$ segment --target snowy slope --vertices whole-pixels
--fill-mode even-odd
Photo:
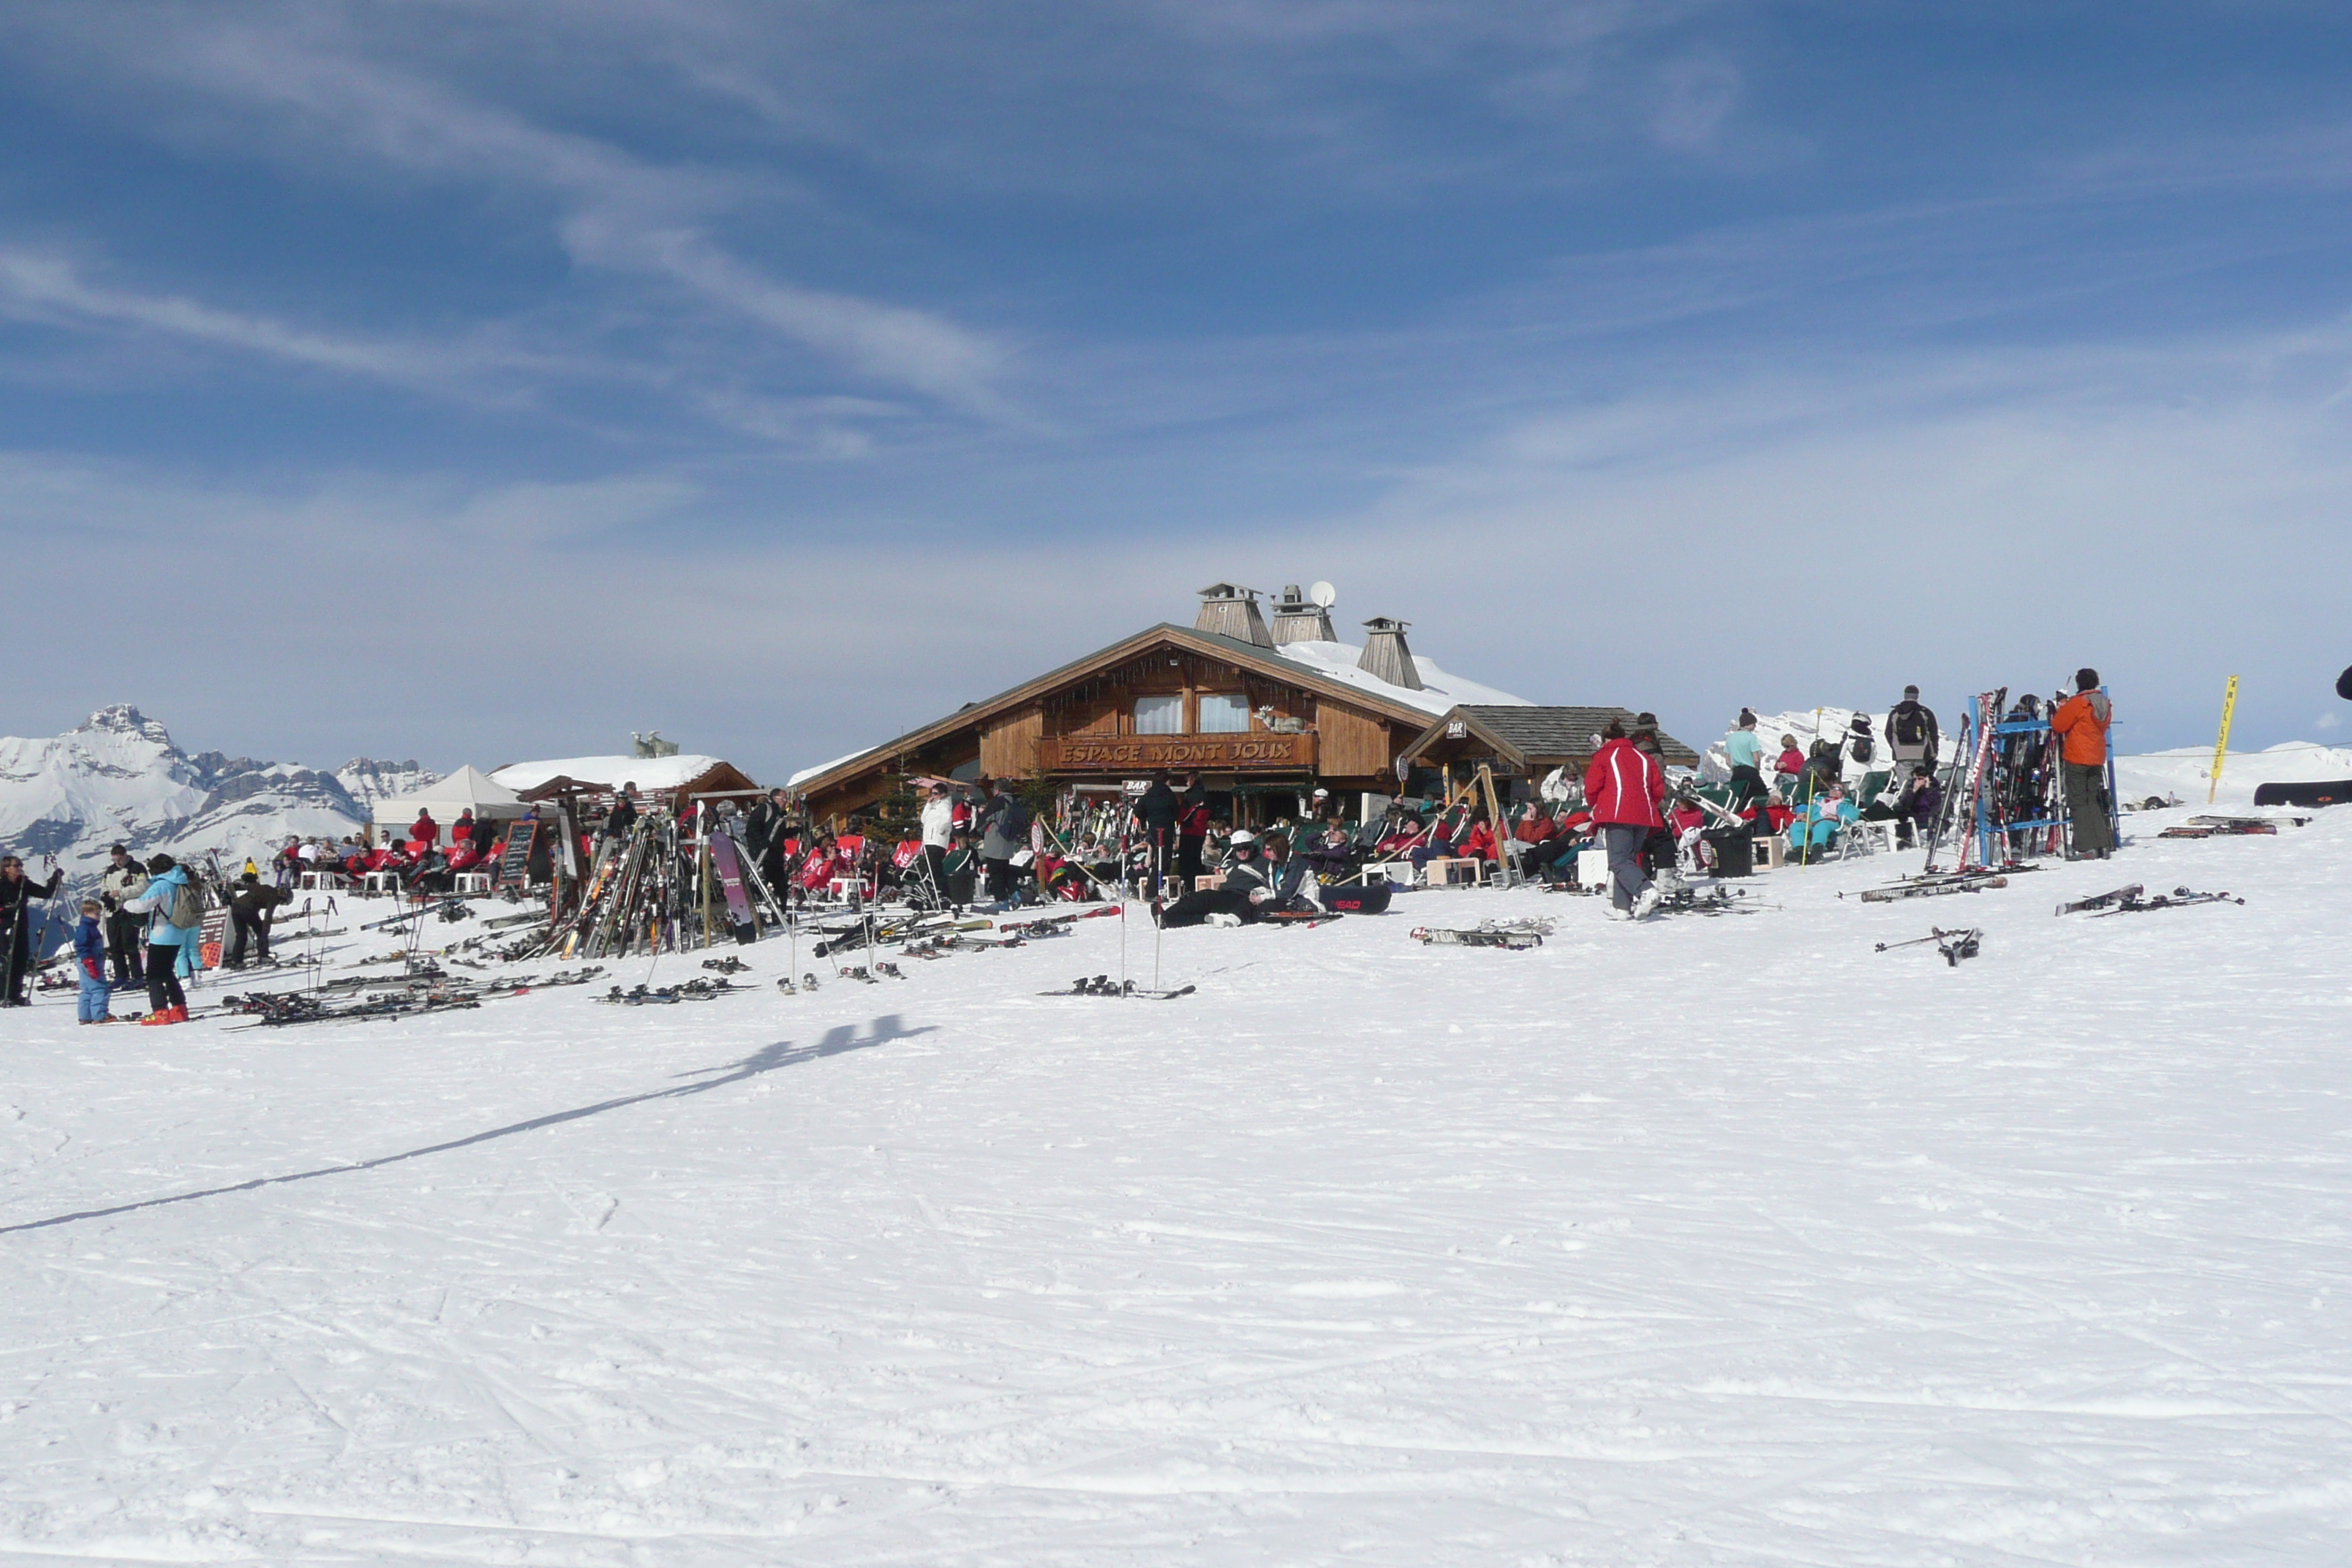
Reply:
[[[75,730],[49,739],[0,738],[0,843],[33,860],[53,854],[78,882],[103,868],[110,843],[122,840],[142,855],[160,849],[188,857],[217,850],[226,862],[268,853],[291,834],[342,836],[368,820],[352,790],[382,790],[402,780],[414,788],[436,776],[411,762],[394,764],[357,758],[338,773],[206,752],[192,755],[181,750],[163,725],[125,704],[100,710]]]
[[[2219,789],[2211,792],[2218,805],[2249,805],[2257,785],[2263,783],[2306,783],[2352,779],[2352,750],[2299,742],[2283,743],[2256,752],[2230,752],[2225,758]],[[2116,758],[2116,786],[2126,800],[2137,801],[2151,797],[2177,798],[2198,805],[2207,802],[2212,762],[2211,747],[2194,747]]]
[[[1757,915],[1618,926],[1591,900],[1467,891],[1409,894],[1396,915],[1307,930],[1168,932],[1156,962],[1199,994],[1163,1005],[1036,995],[1123,962],[1118,920],[1014,952],[949,957],[877,988],[834,980],[798,998],[767,987],[793,956],[778,942],[750,948],[756,994],[697,1007],[610,1009],[582,990],[543,991],[442,1018],[293,1030],[78,1030],[59,1003],[0,1016],[10,1072],[0,1095],[0,1562],[704,1564],[2160,1564],[2337,1562],[2352,1527],[2352,1089],[2343,1048],[2352,807],[2273,838],[2156,841],[2186,811],[2130,817],[2121,860],[2022,874],[2006,889],[1906,906],[1839,900],[1914,858],[1771,873]],[[2247,905],[2053,920],[2053,903],[2127,879],[2238,890]],[[1561,921],[1538,952],[1422,948],[1409,928],[1527,912]],[[1958,968],[1891,942],[1964,921],[1985,928],[1985,954]],[[1123,963],[1149,974],[1156,944],[1139,920]]]

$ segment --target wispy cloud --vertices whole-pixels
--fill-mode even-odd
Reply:
[[[1018,416],[1003,383],[1010,354],[1000,340],[931,311],[792,282],[749,261],[712,236],[709,224],[757,191],[772,199],[775,179],[737,175],[688,163],[655,163],[598,138],[549,128],[443,83],[367,57],[352,40],[296,26],[268,26],[154,15],[155,26],[132,37],[112,26],[80,34],[80,43],[110,45],[115,68],[171,82],[253,116],[251,154],[315,159],[322,139],[346,153],[405,174],[531,193],[553,203],[552,234],[581,266],[663,278],[702,304],[759,325],[867,384],[912,392],[986,419]],[[270,331],[268,322],[209,320],[194,306],[180,311],[187,333],[268,352],[342,358],[344,369],[392,363],[401,350]],[[273,150],[271,126],[299,132],[292,144]]]

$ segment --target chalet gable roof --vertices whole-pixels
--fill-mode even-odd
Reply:
[[[1425,693],[1407,693],[1350,669],[1343,673],[1301,654],[1323,645],[1294,644],[1278,650],[1223,635],[1163,622],[887,742],[791,778],[793,788],[814,793],[865,771],[895,755],[916,750],[1006,711],[1040,699],[1100,668],[1119,664],[1163,647],[1185,650],[1227,662],[1245,670],[1370,711],[1398,723],[1424,724],[1433,710]],[[1423,696],[1422,703],[1404,700]]]

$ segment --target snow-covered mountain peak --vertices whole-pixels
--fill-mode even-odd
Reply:
[[[412,761],[387,763],[360,757],[334,773],[209,751],[191,754],[178,746],[164,725],[129,704],[110,704],[63,735],[46,738],[0,738],[0,844],[28,857],[56,857],[76,880],[96,874],[111,842],[122,841],[142,855],[160,848],[184,857],[218,850],[226,859],[266,856],[291,835],[340,837],[368,823],[375,802],[436,783],[437,775]]]
[[[100,733],[134,737],[169,750],[177,751],[165,727],[160,721],[149,719],[134,706],[128,704],[111,704],[95,710],[87,721],[69,733],[77,735]]]

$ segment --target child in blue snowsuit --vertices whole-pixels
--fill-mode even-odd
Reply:
[[[73,944],[79,973],[78,1020],[82,1024],[110,1022],[110,985],[106,977],[107,950],[102,922],[103,906],[96,900],[83,900],[80,908],[80,918],[74,935]]]

